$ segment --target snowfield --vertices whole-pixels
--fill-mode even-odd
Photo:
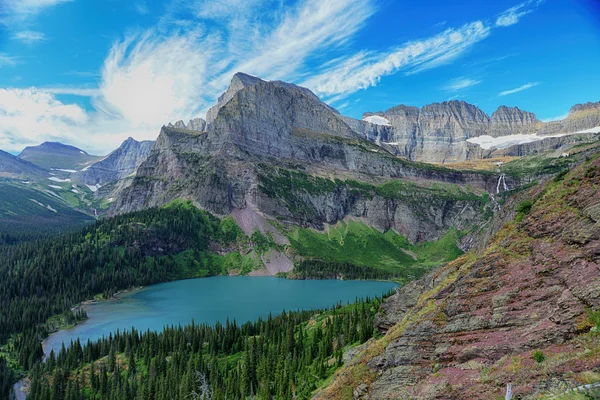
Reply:
[[[523,134],[511,135],[496,137],[492,137],[488,135],[484,135],[468,139],[467,142],[479,145],[482,148],[488,150],[492,148],[503,149],[515,145],[534,142],[546,139],[547,138],[553,138],[586,133],[600,133],[600,127],[599,127],[589,129],[567,134],[543,135],[542,136],[535,134]]]
[[[374,115],[366,117],[362,120],[373,124],[387,126],[391,126],[391,125],[390,121],[385,118],[385,117]]]
[[[71,182],[71,179],[67,178],[65,179],[61,179],[57,177],[50,177],[49,180],[56,182],[64,183],[65,182]]]

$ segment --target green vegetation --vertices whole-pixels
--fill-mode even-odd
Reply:
[[[476,203],[483,209],[490,201],[489,195],[485,193],[480,195],[464,189],[457,185],[442,183],[425,186],[404,180],[391,180],[379,185],[375,185],[350,179],[343,181],[338,179],[332,180],[298,171],[264,165],[261,165],[259,176],[260,190],[269,197],[283,202],[296,219],[306,221],[317,221],[322,219],[317,209],[311,202],[308,196],[333,196],[347,192],[349,201],[355,200],[359,197],[371,199],[375,196],[401,201],[418,210],[429,205],[443,207],[445,201],[468,201]]]
[[[544,362],[546,359],[546,357],[544,353],[540,350],[535,350],[532,355],[532,359],[533,358],[535,362],[540,363]]]
[[[11,238],[28,239],[45,235],[62,233],[74,230],[92,222],[93,218],[73,209],[61,199],[40,191],[12,181],[0,181],[0,233],[10,233]]]
[[[222,221],[186,202],[177,202],[166,207],[146,210],[99,221],[81,231],[56,238],[32,241],[15,245],[0,246],[0,326],[0,345],[13,339],[11,357],[18,366],[26,370],[36,364],[42,354],[40,342],[48,333],[65,324],[75,322],[61,317],[50,317],[68,314],[71,306],[101,293],[106,299],[119,290],[177,279],[221,274],[229,256],[217,256],[210,248],[230,247],[233,240],[241,242],[240,231],[231,226],[231,221]]]
[[[517,222],[521,222],[525,216],[526,215],[530,212],[532,207],[533,207],[533,203],[532,200],[528,199],[519,204],[517,208],[517,213],[516,220]]]
[[[286,232],[292,247],[300,256],[308,258],[376,269],[384,271],[403,281],[412,280],[424,274],[433,267],[456,258],[464,253],[457,247],[458,233],[452,229],[438,241],[415,244],[411,244],[405,236],[398,234],[391,230],[383,233],[362,223],[352,221],[346,222],[342,221],[334,226],[328,226],[328,232],[318,232],[311,229],[295,227]]]
[[[544,175],[549,175],[558,174],[564,171],[568,171],[572,167],[575,162],[575,158],[571,157],[552,157],[541,155],[534,156],[527,156],[508,162],[502,167],[502,171],[508,175],[520,178],[524,178],[535,179]]]
[[[315,390],[329,378],[342,363],[343,352],[374,337],[373,319],[383,299],[375,299],[330,309],[287,313],[239,326],[233,321],[213,326],[201,325],[168,328],[162,333],[133,331],[120,333],[84,346],[77,341],[67,350],[62,350],[56,356],[53,352],[46,362],[33,368],[30,400],[94,399],[200,399],[209,394],[212,399],[274,398],[279,399],[310,399]]]

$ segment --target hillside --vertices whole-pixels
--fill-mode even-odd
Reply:
[[[407,398],[421,399],[442,398],[490,399],[502,397],[507,383],[511,383],[518,399],[534,393],[550,395],[551,391],[577,386],[594,377],[600,363],[597,333],[598,315],[600,308],[600,256],[598,245],[600,241],[600,156],[594,155],[584,164],[521,195],[501,218],[507,222],[480,254],[471,252],[403,288],[383,304],[375,324],[386,336],[372,342],[337,374],[331,384],[319,393],[318,399]]]

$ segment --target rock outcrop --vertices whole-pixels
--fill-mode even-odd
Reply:
[[[194,131],[202,132],[206,131],[207,125],[206,121],[201,118],[193,118],[195,119],[190,119],[187,125],[181,120],[176,121],[175,124],[170,123],[166,126],[171,127],[178,129],[184,129]]]
[[[518,134],[526,134],[535,133],[539,128],[540,122],[533,113],[529,112],[523,111],[516,107],[512,108],[504,106],[500,106],[492,115],[490,119],[489,130],[490,136],[494,137]]]
[[[587,310],[600,308],[600,193],[600,159],[594,158],[565,176],[561,181],[554,180],[535,188],[527,196],[534,204],[527,215],[520,206],[520,217],[507,223],[481,254],[470,253],[417,281],[402,288],[385,302],[376,321],[377,326],[386,336],[375,341],[337,373],[331,386],[318,393],[317,399],[339,399],[343,388],[361,388],[360,399],[463,399],[486,399],[503,397],[505,384],[512,382],[516,398],[524,398],[552,381],[561,380],[577,385],[572,379],[578,372],[597,369],[600,365],[597,343],[591,336]],[[534,361],[534,351],[540,352],[548,360]]]
[[[591,128],[600,127],[600,102],[590,102],[583,104],[578,104],[572,107],[568,115],[565,119],[548,123],[543,126],[540,133],[543,134],[569,133],[587,130]]]
[[[139,142],[131,138],[129,138],[122,143],[120,147],[101,160],[87,167],[76,175],[76,179],[88,185],[104,185],[109,182],[113,182],[129,176],[135,172],[142,162],[146,160],[154,146],[154,141],[143,141]]]

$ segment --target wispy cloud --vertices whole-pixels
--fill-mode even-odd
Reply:
[[[496,26],[501,27],[505,27],[513,25],[519,22],[520,18],[534,11],[536,7],[543,3],[546,0],[529,0],[510,8],[498,16],[496,20]]]
[[[13,56],[11,56],[5,53],[0,53],[0,67],[7,66],[15,66],[17,63],[17,58]]]
[[[278,0],[172,0],[173,4],[154,29],[130,33],[113,44],[105,59],[99,76],[73,71],[69,73],[99,80],[96,87],[55,85],[46,88],[6,89],[0,100],[0,109],[9,108],[14,111],[0,119],[0,147],[18,151],[18,146],[49,139],[60,139],[97,152],[105,152],[113,148],[129,135],[138,139],[155,139],[161,125],[170,121],[201,116],[227,86],[233,73],[241,71],[269,79],[280,79],[295,82],[308,87],[329,102],[340,101],[356,91],[377,85],[382,77],[398,73],[413,74],[450,63],[462,56],[491,34],[497,25],[493,22],[474,21],[460,27],[447,29],[432,36],[400,44],[383,51],[365,50],[352,52],[350,44],[377,10],[377,2],[373,0],[298,0],[292,7]],[[14,14],[32,15],[52,5],[64,3],[69,0],[9,0]],[[59,101],[61,94],[91,97],[92,111],[87,111],[76,105]],[[480,82],[463,78],[463,82],[449,82],[457,90],[464,89]],[[17,59],[0,53],[0,65],[16,65]],[[36,109],[44,118],[35,118]],[[262,11],[269,8],[268,16]]]
[[[303,84],[325,97],[345,95],[377,85],[382,77],[396,73],[402,70],[409,74],[415,73],[446,64],[470,49],[473,45],[487,37],[491,31],[482,22],[477,21],[465,25],[457,29],[448,29],[441,33],[432,37],[407,43],[385,53],[367,52],[362,52],[355,54],[344,61],[327,69],[320,74],[306,80]]]
[[[145,1],[141,0],[143,1],[138,1],[133,4],[133,7],[135,11],[141,15],[146,15],[150,13],[150,11]]]
[[[449,92],[455,92],[461,90],[480,84],[482,81],[464,77],[460,77],[452,80],[447,84],[442,87],[442,90]]]
[[[42,32],[27,30],[17,32],[13,35],[13,39],[18,40],[27,44],[33,44],[33,43],[46,40],[45,36]]]
[[[568,111],[567,113],[558,116],[542,119],[542,122],[546,122],[544,123],[550,122],[562,120],[568,117],[569,115]]]
[[[540,82],[530,82],[525,84],[524,84],[516,88],[500,92],[498,96],[504,96],[520,92],[534,87],[540,84],[538,83]]]

